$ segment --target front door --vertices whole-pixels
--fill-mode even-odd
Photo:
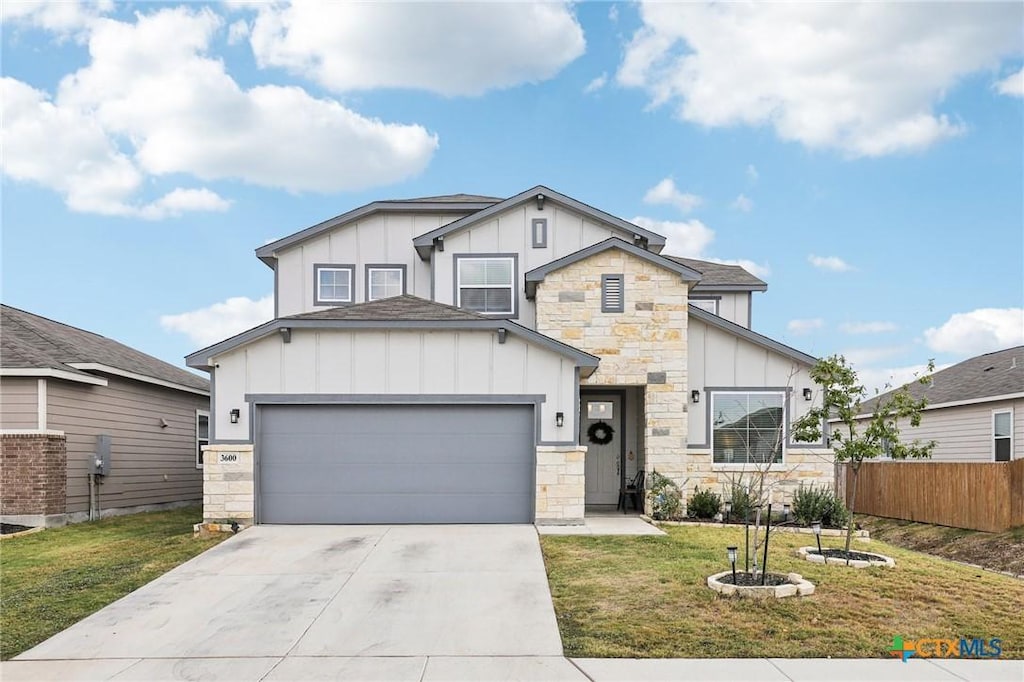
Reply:
[[[623,400],[619,394],[585,394],[581,399],[580,442],[588,448],[585,461],[586,505],[617,505],[622,478],[623,430]]]

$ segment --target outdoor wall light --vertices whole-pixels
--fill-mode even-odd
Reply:
[[[240,417],[240,410],[237,408],[231,410],[229,414],[230,418],[230,422],[233,424],[238,424]]]
[[[564,423],[564,412],[556,412],[555,419],[556,427],[563,427]]]
[[[728,546],[727,549],[727,555],[732,567],[733,584],[736,585],[737,584],[736,573],[736,563],[738,552],[738,548],[735,546]]]
[[[498,328],[497,333],[498,340],[499,344],[503,344],[506,342],[507,334],[507,329],[502,327],[503,328]]]
[[[821,521],[813,521],[812,524],[812,529],[816,537],[817,545],[819,554],[822,554],[821,541],[820,542],[821,530]]]
[[[544,194],[539,194],[535,196],[536,202],[537,210],[542,211],[544,206],[545,198]]]
[[[806,402],[807,401],[811,401],[813,396],[813,393],[811,388],[804,388],[803,391],[803,396]]]
[[[696,389],[691,391],[691,401],[696,404],[700,402],[700,391]]]
[[[283,343],[290,343],[291,339],[291,328],[287,327],[283,327],[278,329],[278,331],[281,336]]]

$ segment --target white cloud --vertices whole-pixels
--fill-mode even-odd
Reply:
[[[237,20],[230,24],[228,31],[228,45],[236,45],[248,38],[251,32],[251,28],[247,21],[243,20]]]
[[[1001,58],[1022,52],[1021,24],[1024,12],[1020,3],[712,3],[642,3],[642,25],[632,37],[617,75],[620,84],[645,89],[653,106],[670,105],[682,120],[709,127],[770,125],[779,137],[816,149],[838,149],[850,156],[875,156],[925,149],[937,141],[963,133],[967,126],[953,115],[935,111],[945,94],[967,75],[998,66]]]
[[[734,209],[743,212],[750,212],[753,208],[753,201],[742,193],[737,196],[730,206]]]
[[[1024,344],[1024,308],[981,308],[965,313],[958,313],[953,315],[939,327],[926,329],[924,335],[927,345],[934,351],[967,356],[971,356]]]
[[[676,186],[672,177],[667,177],[646,192],[643,201],[649,204],[665,204],[674,206],[684,213],[688,213],[702,203],[702,198],[694,194],[681,192]]]
[[[873,398],[877,394],[886,392],[912,382],[925,375],[928,371],[927,364],[919,364],[903,366],[876,368],[869,367],[857,368],[852,362],[857,373],[859,382],[868,390],[867,399]],[[939,371],[951,365],[944,364],[935,366],[934,371]]]
[[[853,348],[844,350],[841,354],[853,365],[869,365],[876,364],[885,360],[902,354],[908,351],[909,347],[905,345],[894,345],[890,346]]]
[[[194,344],[205,347],[273,319],[274,307],[272,294],[256,300],[245,297],[233,297],[221,302],[189,312],[160,316],[160,324],[163,330],[186,334]]]
[[[568,3],[365,3],[303,2],[291,4],[269,3],[259,5],[249,40],[260,67],[279,67],[311,79],[329,89],[341,92],[379,88],[407,88],[425,90],[449,96],[481,94],[489,90],[549,79],[585,52],[585,36]]]
[[[0,18],[5,23],[19,24],[42,29],[64,36],[78,33],[92,24],[97,18],[113,9],[114,5],[113,0],[101,0],[97,2],[81,2],[77,0],[12,0],[4,3],[0,11]]]
[[[747,178],[752,182],[757,182],[759,178],[759,172],[756,167],[752,164],[748,164],[746,171]]]
[[[177,189],[147,206],[139,198],[146,179],[180,173],[207,181],[232,179],[268,187],[329,192],[360,189],[398,181],[423,171],[438,146],[437,138],[418,125],[393,124],[362,116],[333,100],[314,98],[298,87],[258,86],[245,91],[226,72],[223,62],[205,54],[223,22],[213,12],[180,7],[137,16],[135,24],[101,18],[93,22],[89,39],[90,64],[62,79],[54,97],[14,79],[2,79],[4,172],[14,179],[35,182],[61,193],[72,210],[105,214],[157,218],[192,210],[223,210],[227,204],[208,189]]]
[[[997,82],[995,86],[996,90],[1001,94],[1018,97],[1024,97],[1024,67],[1018,71]]]
[[[855,268],[840,258],[835,256],[817,256],[813,254],[808,256],[808,260],[815,268],[835,272],[846,272],[854,270]]]
[[[760,278],[765,278],[772,272],[768,264],[760,264],[748,259],[726,259],[709,256],[704,253],[714,239],[715,232],[698,219],[683,221],[667,221],[638,216],[629,221],[639,226],[666,237],[666,245],[663,251],[666,255],[673,255],[692,258],[729,265],[736,265],[742,267],[752,274]]]
[[[619,18],[619,14],[618,5],[612,4],[609,9],[608,14],[608,19],[613,23],[617,22]]]
[[[607,83],[607,73],[603,73],[590,81],[584,88],[584,94],[591,94],[605,87]]]
[[[849,322],[840,324],[839,328],[842,332],[850,334],[875,334],[895,331],[899,328],[896,323],[884,321],[869,321],[867,322]]]
[[[810,319],[796,319],[790,320],[787,324],[787,331],[796,335],[805,335],[824,327],[824,321],[820,318],[814,318]]]

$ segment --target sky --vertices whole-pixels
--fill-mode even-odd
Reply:
[[[844,353],[870,388],[906,380],[932,358],[940,366],[1024,342],[1024,12],[1022,3],[412,4],[7,2],[2,6],[2,223],[0,295],[5,303],[108,336],[182,367],[184,355],[272,317],[272,271],[254,257],[256,247],[375,200],[464,192],[508,197],[539,183],[669,237],[666,253],[740,264],[769,283],[768,292],[754,294],[753,330],[816,356]]]

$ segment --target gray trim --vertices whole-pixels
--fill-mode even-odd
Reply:
[[[580,444],[579,434],[581,423],[581,397],[580,374],[579,367],[574,368],[575,380],[574,389],[575,411],[575,425],[576,429],[575,438],[575,443],[578,447]]]
[[[398,202],[376,201],[347,212],[255,249],[256,257],[272,268],[277,252],[313,238],[324,232],[341,226],[347,223],[384,211],[399,213],[438,213],[442,214],[471,213],[491,206],[493,202],[455,202],[449,203],[427,202]]]
[[[274,318],[280,317],[279,310],[279,302],[280,298],[279,293],[279,273],[275,259],[273,266],[274,278]]]
[[[210,440],[210,445],[251,445],[253,442],[251,438],[249,439],[228,439]],[[252,429],[251,424],[250,426],[250,432]]]
[[[282,318],[269,322],[186,356],[186,366],[201,369],[210,369],[208,362],[213,356],[222,354],[253,341],[272,334],[278,329],[284,327],[295,329],[381,329],[482,330],[495,330],[504,327],[511,333],[575,361],[578,367],[588,370],[583,376],[590,376],[599,364],[600,358],[542,334],[510,320],[498,318],[494,319],[435,321],[386,320],[374,321],[350,320],[321,320]]]
[[[210,397],[209,410],[211,418],[209,425],[208,440],[212,444],[215,440],[216,406],[216,368],[209,369],[210,377]]]
[[[429,296],[431,301],[436,301],[436,292],[435,288],[436,274],[436,254],[432,254],[429,261],[430,273],[430,292]]]
[[[697,284],[693,290],[701,293],[706,292],[723,292],[727,293],[738,292],[767,291],[767,284],[713,284],[704,286]]]
[[[812,366],[817,362],[817,358],[790,347],[716,315],[707,312],[692,305],[688,305],[688,311],[690,316],[760,346],[776,352],[806,366]]]
[[[364,301],[370,302],[370,269],[387,270],[400,270],[402,275],[402,288],[401,295],[407,294],[407,286],[408,276],[407,265],[403,264],[364,264]]]
[[[621,421],[619,425],[620,443],[620,460],[619,464],[620,474],[620,491],[625,488],[626,474],[626,413],[627,389],[610,387],[595,387],[580,391],[580,403],[585,396],[594,396],[611,395],[619,398],[619,412]],[[577,427],[578,434],[582,429],[582,420]],[[637,423],[638,430],[643,430],[643,424]],[[644,453],[644,467],[646,471],[646,453]],[[637,463],[639,469],[640,465],[639,459]]]
[[[625,306],[625,283],[623,274],[601,274],[601,313],[619,313],[624,312]],[[609,282],[617,282],[619,288],[617,304],[612,304],[609,300]]]
[[[537,284],[542,281],[550,273],[595,255],[614,248],[622,251],[679,275],[684,282],[699,281],[702,276],[699,272],[656,253],[643,249],[616,237],[611,237],[603,241],[584,248],[525,273],[526,291],[527,298],[532,299],[535,295]]]
[[[434,239],[468,227],[489,218],[494,215],[534,199],[538,193],[545,194],[545,202],[552,202],[586,215],[597,221],[615,228],[629,235],[630,240],[635,235],[639,235],[647,239],[649,245],[661,249],[666,243],[665,237],[633,224],[541,185],[539,185],[503,201],[489,206],[472,214],[414,238],[413,244],[422,259],[426,259],[429,255]]]
[[[313,305],[317,306],[340,307],[338,306],[350,305],[356,302],[356,282],[354,273],[355,269],[355,264],[313,263]],[[319,272],[324,269],[341,270],[348,270],[350,278],[350,298],[348,301],[326,300],[320,298],[319,285]]]
[[[703,388],[706,397],[705,422],[705,442],[701,444],[687,444],[687,449],[712,449],[712,408],[712,394],[716,392],[721,393],[749,393],[758,392],[785,393],[785,450],[820,449],[828,447],[824,441],[816,443],[793,442],[791,425],[792,419],[792,406],[794,390],[791,386],[778,387],[764,386],[759,387],[741,386],[736,387],[722,386],[712,386]],[[785,453],[782,460],[785,462]]]
[[[704,296],[698,295],[690,295],[687,301],[713,301],[715,304],[713,314],[720,315],[720,308],[722,296],[716,296],[708,295]]]
[[[536,218],[531,221],[531,239],[533,248],[546,248],[548,244],[548,220],[545,218]]]
[[[752,329],[752,294],[748,294],[747,299],[748,316],[747,323],[747,327]]]
[[[519,266],[518,253],[458,253],[452,255],[453,261],[453,293],[452,304],[457,307],[462,308],[459,293],[459,260],[465,260],[495,258],[510,258],[513,262],[512,279],[510,285],[512,309],[512,313],[488,313],[480,311],[470,311],[494,319],[505,319],[514,320],[519,318],[519,292],[517,286]]]

